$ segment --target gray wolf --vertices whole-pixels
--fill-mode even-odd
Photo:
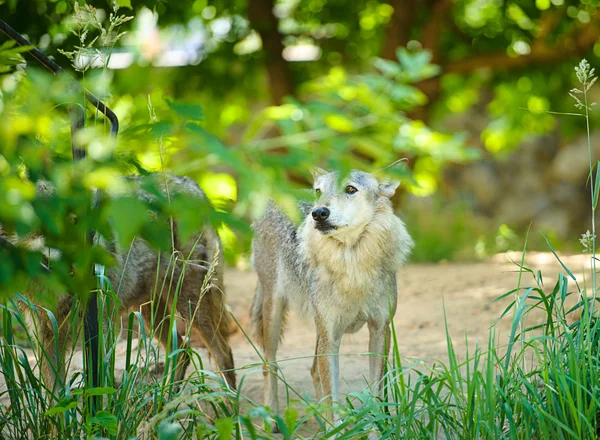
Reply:
[[[315,356],[311,372],[317,398],[326,397],[329,409],[339,399],[339,349],[343,334],[357,332],[366,322],[370,333],[369,351],[373,354],[369,361],[369,380],[380,384],[390,344],[390,318],[395,314],[397,302],[397,270],[404,265],[413,246],[413,242],[401,219],[394,214],[390,200],[398,186],[397,182],[379,180],[371,174],[355,170],[342,180],[337,172],[313,171],[316,202],[308,209],[304,206],[305,218],[297,228],[280,209],[270,202],[263,217],[253,225],[255,232],[252,257],[258,280],[251,315],[256,339],[263,349],[266,363],[275,363],[288,305],[292,305],[302,314],[315,322],[317,333]],[[278,412],[277,378],[270,366],[265,365],[265,404]],[[331,408],[327,413],[329,420],[333,414]]]
[[[173,258],[168,255],[160,254],[141,239],[135,237],[128,248],[121,248],[116,241],[99,241],[114,255],[115,265],[107,268],[107,277],[124,308],[141,310],[146,329],[154,329],[154,335],[166,349],[171,327],[171,312],[174,306],[180,318],[199,332],[203,343],[215,360],[230,387],[235,388],[236,384],[233,356],[227,338],[231,331],[231,322],[226,307],[223,279],[223,259],[218,236],[214,230],[206,227],[196,233],[189,241],[181,242],[178,237],[177,226],[174,222],[172,229]],[[73,331],[68,324],[77,320],[68,319],[75,307],[72,295],[59,295],[56,307],[53,311],[59,329],[57,342],[51,321],[45,312],[33,312],[32,308],[22,302],[21,309],[28,315],[31,326],[35,328],[42,352],[40,358],[42,375],[47,387],[52,390],[65,385],[64,353]],[[188,178],[162,174],[150,175],[164,195],[184,194],[196,198],[205,199],[205,195],[195,182]],[[184,349],[178,357],[175,378],[176,383],[183,380],[187,367],[191,360],[185,335],[178,331],[176,347]],[[141,177],[129,177],[138,198],[150,202],[155,196],[140,188]],[[32,285],[27,295],[31,302],[40,297],[38,289],[44,287]],[[47,183],[37,184],[38,191],[50,196],[54,190]],[[29,237],[29,242],[15,244],[35,247]],[[38,241],[43,242],[43,237],[37,237]]]

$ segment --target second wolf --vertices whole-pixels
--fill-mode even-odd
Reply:
[[[311,209],[305,209],[306,218],[297,229],[280,209],[270,202],[262,219],[254,224],[253,260],[258,276],[258,283],[251,313],[255,334],[264,351],[266,363],[275,362],[288,304],[292,304],[301,314],[314,320],[317,332],[315,356],[311,372],[318,399],[327,395],[329,403],[338,400],[339,368],[338,354],[343,334],[357,332],[366,322],[370,333],[369,351],[371,355],[369,363],[369,380],[378,383],[383,375],[384,361],[389,351],[390,333],[390,318],[395,314],[397,302],[397,271],[405,262],[413,246],[413,242],[402,221],[393,213],[391,199],[399,183],[379,180],[371,174],[353,170],[342,183],[338,174],[319,171],[313,173],[317,201]],[[265,401],[274,411],[278,411],[277,378],[269,366],[265,366]]]
[[[114,255],[116,266],[108,268],[107,275],[120,302],[128,309],[140,309],[146,329],[154,329],[153,334],[167,348],[172,326],[170,316],[174,304],[178,315],[197,330],[205,347],[214,358],[229,385],[235,389],[236,383],[233,356],[227,338],[230,333],[231,320],[226,309],[225,295],[223,283],[223,262],[218,235],[209,226],[199,231],[188,241],[179,241],[177,224],[173,223],[172,243],[174,252],[172,257],[160,255],[144,241],[135,237],[128,248],[121,248],[116,241],[100,242]],[[69,323],[76,321],[68,317],[74,309],[74,300],[72,295],[60,295],[54,312],[59,330],[59,342],[55,341],[55,331],[47,314],[40,311],[32,312],[32,308],[22,303],[22,310],[29,314],[41,346],[41,369],[47,386],[51,389],[59,388],[65,385],[65,351],[72,332]],[[164,174],[156,174],[148,177],[163,194],[172,196],[178,194],[205,201],[205,195],[194,181],[188,178]],[[176,368],[175,382],[181,382],[191,359],[184,335],[177,333],[177,347],[182,350]],[[151,202],[156,196],[142,189],[142,183],[147,181],[139,177],[128,177],[136,189],[138,199]],[[38,190],[50,197],[54,189],[38,182]],[[29,295],[32,299],[40,294],[41,286],[32,286]]]

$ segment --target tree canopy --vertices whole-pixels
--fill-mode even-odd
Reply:
[[[117,96],[127,93],[135,95],[157,85],[158,78],[165,92],[178,96],[203,95],[206,111],[221,113],[217,133],[225,135],[232,124],[247,122],[253,113],[252,106],[284,103],[286,97],[304,97],[302,84],[321,77],[336,68],[351,72],[363,70],[376,57],[395,60],[398,47],[431,52],[432,63],[439,66],[439,73],[417,85],[423,93],[423,107],[409,115],[428,122],[448,112],[460,112],[477,102],[483,89],[491,89],[493,93],[489,110],[494,123],[486,137],[486,146],[493,151],[511,147],[519,137],[514,134],[552,129],[552,118],[542,112],[551,109],[564,110],[566,92],[571,84],[573,59],[588,57],[593,65],[595,56],[599,51],[598,1],[540,0],[395,0],[387,2],[373,0],[345,1],[339,0],[275,1],[271,0],[223,1],[210,2],[201,0],[174,2],[147,0],[117,0],[120,14],[136,18],[119,26],[119,32],[143,29],[144,40],[124,37],[113,50],[115,54],[125,49],[133,52],[142,66],[131,66],[153,76],[147,83],[128,81],[115,71]],[[79,39],[68,30],[75,3],[65,0],[32,2],[9,0],[2,4],[2,15],[10,24],[65,64],[67,60],[56,53],[59,48],[72,51]],[[175,50],[189,50],[192,54],[180,69],[151,69],[159,53],[169,47]],[[96,8],[100,20],[106,22],[113,6],[105,2],[88,2]],[[161,32],[160,39],[153,33],[154,23]],[[522,116],[520,107],[526,107],[531,113]],[[209,102],[218,102],[214,111]]]
[[[78,171],[65,187],[62,214],[89,205],[91,195],[76,200],[68,199],[81,188],[119,192],[114,173],[168,170],[193,177],[204,186],[217,207],[214,222],[224,221],[220,213],[228,212],[226,235],[257,215],[270,195],[292,207],[293,192],[307,184],[310,166],[347,170],[353,167],[381,171],[402,178],[409,191],[422,196],[436,192],[445,164],[471,161],[484,154],[501,155],[515,147],[529,134],[544,134],[558,127],[553,111],[571,111],[572,65],[583,56],[595,67],[599,51],[598,1],[546,0],[393,0],[388,2],[373,0],[282,0],[162,1],[158,0],[74,1],[60,0],[0,1],[1,17],[115,110],[123,127],[116,144],[108,138],[107,122],[88,107],[87,123],[80,140],[93,161],[76,167]],[[21,50],[6,42],[0,48],[2,75],[0,175],[0,203],[15,209],[2,209],[0,222],[5,230],[54,236],[57,241],[69,228],[47,221],[47,206],[33,192],[35,180],[44,179],[60,184],[71,169],[68,103],[81,100],[70,93],[67,83],[42,73],[33,60],[19,56]],[[479,140],[444,130],[446,118],[477,107],[487,114]],[[91,220],[95,229],[106,229],[105,219],[116,214],[120,202],[110,202]],[[582,118],[562,121],[563,133],[572,134],[585,129]],[[125,235],[153,232],[136,223]],[[403,157],[409,158],[409,167],[385,167]],[[81,256],[75,251],[65,270]],[[50,167],[49,162],[65,164],[66,169]],[[32,267],[24,255],[21,267]]]

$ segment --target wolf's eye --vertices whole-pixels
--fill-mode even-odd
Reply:
[[[345,190],[346,193],[349,194],[353,194],[359,191],[358,190],[358,189],[353,186],[349,185],[348,185]]]
[[[317,196],[320,196],[321,192],[321,190],[317,188],[316,190],[315,188],[315,192]]]

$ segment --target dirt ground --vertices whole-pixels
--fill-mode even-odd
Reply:
[[[485,263],[469,264],[412,264],[401,270],[398,275],[398,309],[394,320],[400,352],[405,365],[420,361],[432,365],[436,360],[447,361],[447,351],[444,318],[444,309],[450,334],[454,341],[456,351],[461,359],[465,358],[466,336],[471,347],[477,342],[483,347],[487,344],[489,327],[502,313],[514,296],[498,302],[492,302],[499,296],[515,288],[518,280],[518,268],[511,260],[520,261],[520,254],[501,254]],[[310,370],[314,353],[315,333],[313,324],[301,320],[292,312],[289,317],[283,342],[278,353],[279,364],[287,381],[296,391],[314,396]],[[357,333],[346,336],[342,343],[340,362],[340,392],[345,393],[363,390],[368,374],[368,356],[360,356],[368,351],[368,333],[366,326]],[[263,383],[260,358],[242,331],[237,331],[230,340],[234,355],[238,381],[242,393],[255,402],[263,403]],[[249,315],[257,276],[251,271],[227,269],[225,282],[229,305],[244,331],[250,336]],[[542,270],[546,290],[550,291],[556,282],[559,272],[564,271],[551,253],[529,254],[526,260],[528,267],[535,271]],[[563,257],[565,263],[575,275],[579,282],[583,282],[586,260],[584,256]],[[499,340],[505,344],[509,335],[512,313],[499,324]],[[76,353],[70,368],[71,373],[81,368],[81,353]],[[522,286],[530,286],[535,284],[532,275],[524,272]],[[124,366],[125,340],[116,349],[123,359],[117,363]],[[280,387],[281,402],[285,402],[284,387]],[[192,345],[197,348],[197,342],[193,338]],[[33,353],[28,351],[33,362]],[[198,349],[202,355],[206,350]]]
[[[450,333],[459,356],[464,359],[467,334],[470,347],[477,341],[482,347],[487,344],[489,327],[502,313],[513,298],[493,303],[498,296],[516,288],[519,276],[518,268],[510,259],[520,261],[520,254],[502,254],[485,263],[465,264],[409,265],[398,273],[398,309],[394,320],[400,352],[406,366],[419,360],[431,365],[438,360],[447,361],[447,348],[444,319],[444,307]],[[286,379],[297,391],[315,396],[310,371],[315,340],[315,327],[291,313],[286,327],[285,336],[278,353],[279,364]],[[364,389],[368,375],[368,356],[356,356],[368,352],[368,332],[366,326],[357,333],[346,336],[342,343],[340,361],[340,392],[345,393]],[[225,280],[229,302],[235,315],[244,329],[249,330],[249,314],[256,278],[253,272],[229,271]],[[530,254],[525,261],[533,271],[542,270],[545,290],[551,290],[556,282],[559,272],[564,271],[551,253]],[[260,360],[254,348],[240,331],[231,338],[237,368],[257,364]],[[238,372],[238,384],[243,377],[242,392],[255,401],[262,402],[263,381],[260,366]],[[562,258],[565,263],[578,279],[582,283],[586,259],[582,255]],[[510,315],[500,323],[500,341],[507,341],[511,325]],[[521,285],[532,286],[534,282],[532,275],[524,272]],[[280,386],[281,399],[285,398]]]

